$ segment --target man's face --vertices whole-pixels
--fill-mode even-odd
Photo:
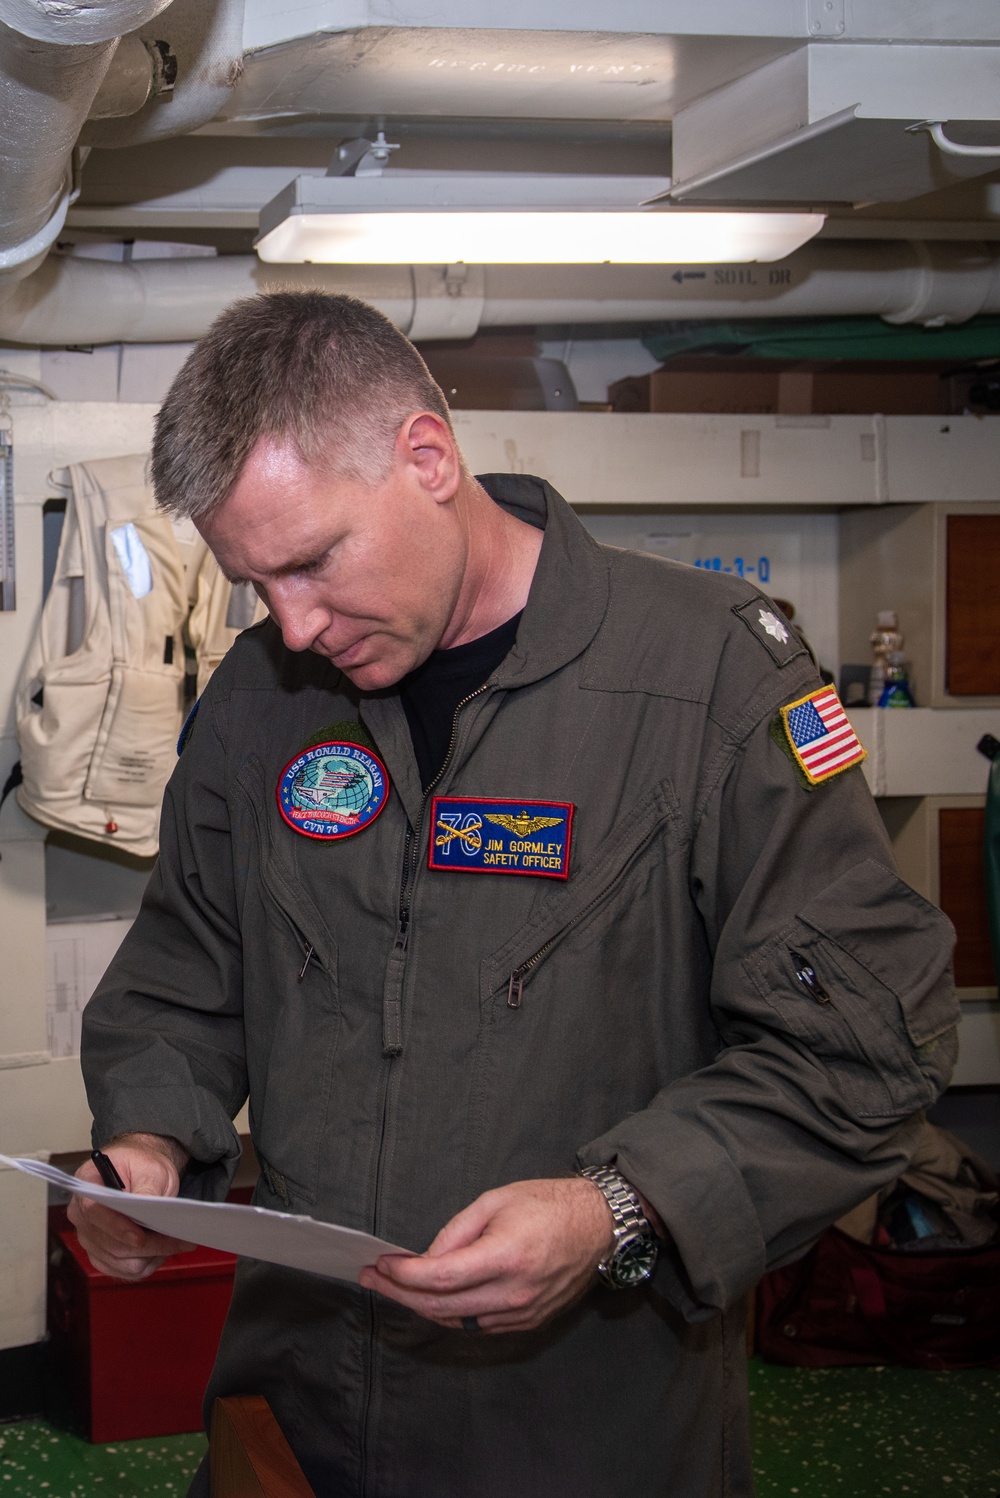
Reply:
[[[292,443],[262,439],[249,458],[233,490],[219,509],[198,526],[228,577],[252,582],[292,651],[312,650],[330,660],[360,688],[371,691],[391,686],[422,662],[440,642],[456,604],[465,567],[466,539],[455,505],[444,499],[433,450],[400,436],[394,468],[377,488],[307,467]]]

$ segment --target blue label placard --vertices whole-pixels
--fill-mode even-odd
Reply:
[[[389,790],[388,773],[378,756],[351,742],[338,740],[316,745],[301,753],[286,766],[276,788],[278,807],[283,820],[299,834],[320,839],[342,838],[359,832],[372,823],[385,806]]]
[[[510,874],[566,879],[569,874],[573,803],[457,797],[437,797],[432,800],[428,867],[434,870]]]

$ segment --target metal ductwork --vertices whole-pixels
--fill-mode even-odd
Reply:
[[[82,145],[101,147],[130,147],[185,134],[200,127],[216,116],[227,102],[243,71],[243,34],[244,0],[173,0],[163,19],[140,27],[137,38],[152,50],[158,44],[166,51],[176,72],[176,84],[167,92],[153,93],[138,111],[127,119],[91,117],[80,136]]]
[[[154,69],[151,57],[146,78],[141,34],[137,42],[132,33],[155,24],[170,0],[69,0],[57,5],[47,0],[0,0],[0,282],[29,275],[40,263],[61,231],[72,193],[71,157],[89,115],[117,115],[142,104],[151,91]],[[154,113],[161,100],[151,99],[136,116],[135,139],[186,132],[214,114],[239,74],[243,0],[174,0],[170,30],[176,29],[179,49],[190,66],[166,117]],[[129,38],[116,77],[108,78],[122,36]],[[112,126],[123,143],[126,133],[119,119]]]
[[[106,4],[47,4],[42,0],[0,0],[0,275],[26,275],[40,262],[62,228],[71,193],[70,164],[72,150],[110,65],[122,33],[136,28],[162,11],[169,0],[106,0]]]
[[[735,52],[694,31],[653,33],[575,33],[552,24],[536,31],[480,32],[464,18],[460,0],[439,7],[432,25],[421,5],[392,7],[393,21],[352,28],[346,15],[323,32],[298,33],[328,7],[239,0],[0,0],[0,340],[31,345],[190,341],[201,336],[225,305],[268,286],[316,286],[353,292],[376,304],[415,340],[471,338],[480,327],[648,323],[664,320],[878,315],[892,322],[960,323],[979,313],[1000,312],[1000,250],[969,240],[817,240],[781,263],[737,266],[264,266],[249,255],[111,263],[49,252],[60,234],[73,192],[73,147],[141,147],[226,117],[249,131],[287,117],[292,136],[332,110],[409,105],[419,117],[448,115],[452,135],[427,148],[445,150],[465,115],[534,117],[551,96],[551,119],[598,118],[674,120],[674,193],[696,200],[855,200],[858,182],[886,201],[957,179],[927,132],[909,128],[922,112],[985,129],[995,112],[995,64],[1000,36],[994,24],[963,32],[956,13],[938,23],[930,0],[901,29],[903,45],[881,46],[841,4],[811,4],[809,36],[788,16],[765,46],[757,21],[731,38]],[[185,224],[203,184],[196,174],[178,195],[165,190],[138,205],[157,229]],[[890,151],[874,149],[872,131],[887,131],[915,173],[899,177]],[[982,171],[989,146],[957,142],[941,137]],[[855,142],[851,152],[821,152],[819,143]],[[258,201],[251,194],[239,211],[252,222]],[[134,232],[143,219],[126,216],[113,221]],[[957,48],[952,42],[979,38],[990,45]],[[215,219],[226,221],[224,183]],[[557,0],[538,14],[557,17]]]
[[[372,267],[264,266],[252,256],[134,261],[128,265],[55,254],[0,299],[0,340],[37,345],[191,341],[203,335],[214,318],[234,299],[268,288],[320,288],[351,293],[374,303],[414,339],[469,338],[481,327],[550,324],[596,324],[732,318],[878,315],[892,322],[956,323],[980,313],[1000,313],[1000,251],[981,244],[819,241],[781,263],[762,265],[675,267],[584,266]]]

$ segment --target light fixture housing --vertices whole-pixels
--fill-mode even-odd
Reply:
[[[512,173],[472,174],[405,171],[368,176],[299,176],[260,211],[256,250],[262,261],[274,263],[378,264],[583,264],[732,263],[780,260],[813,237],[825,222],[823,213],[781,212],[732,212],[640,205],[670,188],[669,179],[644,177],[547,176]]]

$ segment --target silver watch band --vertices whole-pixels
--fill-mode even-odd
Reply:
[[[580,1174],[594,1183],[603,1192],[613,1216],[616,1247],[624,1239],[638,1233],[644,1236],[653,1236],[653,1229],[644,1212],[638,1194],[620,1173],[609,1167],[588,1166],[581,1169]]]

